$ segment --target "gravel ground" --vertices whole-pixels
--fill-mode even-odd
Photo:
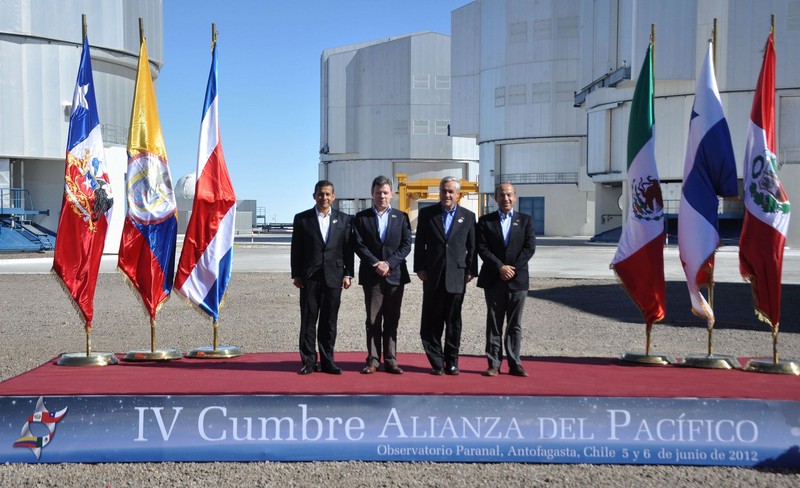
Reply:
[[[800,470],[765,470],[717,467],[594,465],[318,462],[308,463],[256,463],[175,463],[30,465],[18,464],[0,465],[0,486],[204,486],[213,485],[288,486],[337,485],[360,486],[473,486],[487,484],[514,486],[695,486],[800,487]],[[642,351],[644,343],[644,329],[638,311],[614,280],[536,279],[526,304],[523,355],[616,356],[625,351]],[[0,287],[4,296],[0,361],[0,380],[15,376],[67,351],[82,351],[85,337],[76,314],[56,282],[46,275],[0,275]],[[288,273],[234,273],[220,321],[220,343],[241,346],[245,352],[296,351],[299,314],[297,290],[292,287]],[[120,352],[151,347],[147,316],[119,274],[100,274],[98,285],[93,340],[95,350]],[[771,356],[771,340],[767,328],[754,319],[748,285],[720,283],[716,289],[717,300],[730,304],[725,311],[718,310],[714,339],[715,352],[743,357]],[[669,317],[653,331],[653,351],[680,356],[706,352],[706,324],[691,316],[685,282],[668,282]],[[211,322],[175,297],[158,313],[157,346],[188,350],[211,342]],[[337,351],[364,351],[363,292],[356,286],[343,293]],[[462,354],[483,354],[485,308],[481,290],[470,284],[465,301]],[[406,290],[398,348],[400,352],[421,352],[418,333],[422,289],[416,278]],[[798,357],[800,350],[800,328],[793,319],[800,311],[800,300],[786,298],[800,296],[800,285],[784,285],[783,326],[779,345],[784,357]],[[536,382],[535,368],[529,380]]]

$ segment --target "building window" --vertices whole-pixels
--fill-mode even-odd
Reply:
[[[516,43],[527,43],[527,22],[518,22],[516,23],[511,23],[509,26],[509,43],[513,44]]]
[[[338,205],[338,209],[343,212],[352,215],[356,214],[356,206],[355,201],[351,199],[339,200],[337,198]]]
[[[451,89],[451,79],[450,75],[435,75],[435,89]]]
[[[415,74],[412,78],[412,89],[430,89],[430,74]]]
[[[495,107],[501,107],[505,106],[505,87],[497,87],[495,90]]]
[[[429,120],[414,120],[413,125],[413,135],[425,135],[429,134]]]
[[[435,123],[435,134],[438,135],[448,135],[448,131],[449,121],[447,120],[436,120]]]
[[[524,84],[518,84],[516,85],[510,85],[508,88],[509,93],[508,96],[508,105],[525,105],[527,102],[527,86]]]

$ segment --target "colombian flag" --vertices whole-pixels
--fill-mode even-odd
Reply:
[[[173,285],[177,231],[176,205],[150,72],[145,40],[142,39],[140,51],[128,141],[127,196],[128,207],[123,229],[119,252],[118,267],[140,294],[143,303],[153,322],[159,308],[169,296]]]

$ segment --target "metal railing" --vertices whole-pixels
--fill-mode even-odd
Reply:
[[[578,173],[562,172],[544,172],[542,173],[506,173],[500,174],[499,178],[496,178],[496,182],[506,182],[514,184],[578,184]]]

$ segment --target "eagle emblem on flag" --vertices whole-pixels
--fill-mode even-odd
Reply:
[[[633,214],[638,220],[653,221],[659,221],[663,216],[663,199],[660,187],[659,180],[648,175],[646,179],[642,176],[638,180],[634,178],[631,181],[632,206]]]

